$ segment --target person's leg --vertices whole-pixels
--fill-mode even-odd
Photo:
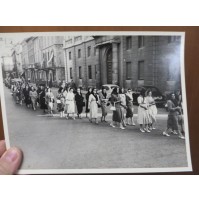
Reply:
[[[143,124],[140,124],[140,130],[141,132],[145,132],[144,127],[143,129]]]
[[[125,129],[123,125],[123,122],[120,122],[119,125],[120,129],[123,129],[121,130]]]

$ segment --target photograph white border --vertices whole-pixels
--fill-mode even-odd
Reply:
[[[187,102],[186,97],[185,73],[185,67],[184,63],[185,55],[185,32],[174,32],[166,31],[162,32],[152,31],[74,31],[65,31],[61,32],[36,32],[0,33],[0,37],[8,38],[11,37],[18,38],[19,40],[27,37],[34,36],[69,36],[82,35],[86,36],[99,35],[99,36],[106,35],[132,35],[139,36],[137,35],[150,36],[170,36],[174,35],[177,36],[181,36],[181,52],[180,56],[181,66],[181,83],[183,102],[184,119],[185,133],[186,152],[188,167],[163,168],[125,168],[103,169],[22,169],[18,171],[18,174],[85,174],[89,173],[93,174],[98,173],[143,173],[176,172],[182,172],[193,171],[192,167],[190,147],[189,131],[188,126]],[[8,131],[8,126],[6,112],[5,99],[4,94],[2,70],[0,70],[0,87],[1,105],[2,111],[4,134],[7,148],[10,148],[10,143]]]

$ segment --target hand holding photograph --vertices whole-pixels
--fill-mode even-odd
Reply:
[[[42,174],[124,173],[175,172],[192,171],[188,125],[184,65],[184,54],[185,32],[117,32],[70,32],[0,33],[0,85],[1,103],[5,138],[7,147],[16,146],[23,150],[24,160],[18,174]]]

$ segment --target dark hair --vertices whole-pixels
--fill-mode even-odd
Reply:
[[[117,89],[118,88],[120,87],[115,87],[112,92],[112,94],[118,94]]]
[[[146,92],[143,88],[140,93],[141,96],[145,97],[145,92]]]
[[[95,88],[93,88],[91,93],[94,94],[94,90],[98,90]]]
[[[88,93],[90,89],[92,89],[90,86],[88,89]]]
[[[151,90],[147,90],[146,93],[148,96],[151,91],[152,94],[152,91]]]

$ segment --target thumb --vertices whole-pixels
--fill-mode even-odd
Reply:
[[[0,159],[0,175],[6,174],[8,175],[16,173],[21,164],[22,160],[22,154],[21,150],[18,150],[20,149],[13,147],[15,148],[11,148],[6,151]]]

